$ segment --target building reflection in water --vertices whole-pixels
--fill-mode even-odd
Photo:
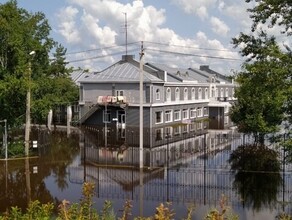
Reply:
[[[169,138],[167,135],[161,140],[154,142],[155,137],[149,139],[152,147],[144,148],[144,168],[142,175],[139,168],[139,152],[138,143],[139,139],[134,134],[134,132],[129,134],[129,140],[130,144],[123,140],[119,143],[115,140],[107,141],[108,146],[104,146],[104,144],[101,131],[92,129],[83,133],[80,144],[81,154],[80,166],[70,166],[70,180],[75,183],[82,183],[85,181],[93,181],[96,185],[96,196],[100,198],[113,199],[117,198],[121,199],[140,200],[140,214],[144,212],[141,209],[141,204],[146,201],[152,201],[163,202],[168,201],[178,203],[193,203],[212,206],[217,206],[220,199],[223,194],[228,197],[229,201],[233,207],[248,207],[257,209],[266,208],[271,204],[278,206],[280,211],[282,202],[286,202],[282,196],[280,188],[276,185],[276,195],[267,197],[271,200],[263,199],[261,203],[257,201],[244,203],[240,198],[244,199],[242,192],[233,182],[240,181],[245,191],[256,190],[262,187],[254,182],[242,182],[242,178],[230,171],[230,165],[228,161],[231,152],[240,145],[247,142],[241,135],[236,133],[232,130],[212,131],[205,133],[194,135],[189,134],[185,136]],[[283,184],[287,186],[284,192],[290,194],[285,199],[291,198],[291,175],[287,179],[287,174]],[[277,174],[277,183],[281,183],[281,176]],[[289,209],[291,212],[291,206],[286,207],[281,210]],[[264,180],[269,182],[269,177],[265,176]],[[116,135],[112,133],[108,136],[112,137]],[[248,199],[256,199],[250,196]],[[265,189],[269,188],[269,186],[262,188]],[[276,203],[281,200],[283,199],[281,203]],[[252,206],[257,203],[257,207]]]

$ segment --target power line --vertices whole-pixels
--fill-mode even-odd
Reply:
[[[195,47],[191,46],[187,46],[172,44],[158,43],[160,42],[143,41],[150,44],[165,46],[172,47],[177,47],[190,49],[203,50],[218,51],[231,51],[226,49],[221,49],[207,48]]]
[[[157,52],[166,53],[182,56],[189,56],[205,58],[219,59],[226,60],[241,61],[241,59],[232,58],[226,57],[220,57],[216,56],[202,55],[194,54],[184,53],[169,51],[157,49],[150,48],[146,48],[147,51],[152,51]]]
[[[97,56],[91,57],[80,59],[68,61],[67,62],[71,63],[84,61],[96,59],[110,57],[108,56],[113,56],[117,55],[124,54],[124,51],[119,51],[121,52],[112,53],[110,54]],[[139,48],[130,50],[130,52],[134,52],[140,50],[138,49]]]
[[[85,53],[94,51],[98,51],[112,49],[123,47],[126,45],[124,44],[120,44],[122,45],[115,45],[101,48],[97,48],[85,50],[79,51],[65,53],[68,55],[74,54]],[[132,45],[141,43],[138,41],[137,42],[127,43],[127,45]]]

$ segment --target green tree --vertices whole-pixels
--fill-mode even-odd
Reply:
[[[285,25],[286,34],[290,36],[291,18],[291,13],[280,19],[284,12],[291,11],[292,1],[276,1],[264,0],[259,2],[255,8],[249,10],[254,23],[252,27],[253,35],[241,33],[238,37],[233,39],[233,44],[237,47],[244,45],[240,52],[242,56],[247,57],[243,65],[242,71],[237,74],[236,79],[240,86],[236,91],[235,96],[239,99],[232,109],[231,118],[238,126],[241,132],[254,134],[256,140],[262,143],[266,134],[278,131],[283,122],[290,121],[289,128],[291,125],[291,98],[292,94],[291,85],[291,80],[292,58],[289,46],[281,47],[277,42],[275,36],[270,36],[263,30],[257,31],[256,27],[258,23],[264,23],[269,22],[270,26],[277,25]],[[250,3],[250,0],[245,1]]]
[[[30,13],[24,9],[18,7],[16,0],[11,0],[4,4],[0,4],[0,99],[1,107],[0,118],[7,118],[10,125],[21,124],[24,122],[26,93],[29,85],[32,91],[32,117],[34,121],[39,121],[45,117],[50,109],[61,99],[65,105],[77,100],[78,94],[77,88],[69,77],[70,69],[66,68],[65,56],[66,50],[49,36],[51,29],[47,20],[42,12]],[[50,60],[50,53],[55,50],[53,54],[54,58]],[[29,55],[31,51],[36,51],[34,56]]]

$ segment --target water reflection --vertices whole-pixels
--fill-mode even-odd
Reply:
[[[0,194],[0,212],[6,211],[7,208],[11,206],[17,206],[20,208],[25,209],[29,201],[38,199],[41,203],[54,202],[59,203],[58,199],[52,196],[45,183],[44,179],[50,176],[54,176],[56,183],[61,190],[69,186],[68,185],[66,178],[68,174],[66,170],[68,165],[72,163],[73,160],[79,152],[79,134],[73,134],[67,139],[63,132],[55,132],[51,135],[42,131],[37,131],[32,137],[39,141],[39,157],[28,159],[21,159],[4,161],[0,161],[0,167],[5,167],[8,169],[1,169],[0,174],[0,183],[1,187]],[[42,147],[42,145],[46,145],[48,147]],[[42,136],[38,139],[38,135]]]
[[[275,206],[277,200],[277,196],[281,186],[282,180],[280,172],[281,168],[280,163],[277,152],[264,146],[253,144],[249,144],[240,146],[231,154],[229,162],[231,163],[231,167],[235,174],[235,178],[233,184],[240,194],[244,205],[250,206],[254,209],[257,210],[261,209],[262,206],[267,207],[271,207]]]
[[[8,161],[8,173],[4,168],[0,170],[1,186],[7,190],[0,190],[0,211],[4,211],[7,207],[16,205],[22,208],[26,208],[29,185],[31,190],[31,200],[37,199],[43,202],[53,202],[57,203],[61,200],[66,199],[72,202],[78,202],[81,195],[81,185],[86,181],[92,181],[96,184],[95,207],[100,208],[103,200],[112,200],[115,205],[115,210],[119,210],[123,207],[125,200],[129,199],[133,201],[133,216],[142,215],[149,216],[160,202],[170,201],[174,204],[176,213],[180,216],[185,216],[187,204],[195,204],[198,208],[193,219],[203,219],[206,209],[217,206],[222,194],[226,195],[231,206],[236,208],[244,206],[240,213],[241,219],[246,219],[247,206],[253,208],[259,212],[266,212],[267,207],[279,211],[279,203],[272,207],[277,198],[286,204],[291,197],[292,175],[288,171],[285,177],[285,188],[280,189],[281,183],[281,177],[277,160],[262,151],[258,157],[245,154],[238,160],[228,162],[231,152],[244,143],[241,136],[230,131],[215,131],[198,135],[188,134],[167,138],[163,135],[155,142],[156,138],[148,138],[149,142],[144,150],[144,170],[139,170],[139,159],[138,136],[131,132],[123,134],[125,139],[115,139],[118,135],[112,133],[108,135],[107,147],[104,143],[103,133],[99,130],[79,130],[67,138],[67,131],[61,132],[54,131],[49,134],[41,130],[36,130],[34,138],[38,140],[39,146],[39,157],[29,160],[29,173],[30,181],[26,181],[25,160]],[[1,161],[0,166],[5,167],[5,161]],[[279,198],[279,192],[287,196]],[[244,172],[248,171],[256,171],[259,173]],[[230,172],[231,167],[235,172]],[[239,161],[236,166],[235,161]],[[288,210],[292,208],[288,205]]]

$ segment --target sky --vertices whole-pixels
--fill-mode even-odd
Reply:
[[[51,33],[52,37],[67,49],[67,60],[70,66],[79,67],[93,71],[100,71],[120,60],[123,54],[133,55],[139,61],[142,41],[144,52],[143,62],[166,64],[173,67],[188,68],[197,68],[201,65],[208,65],[212,69],[225,75],[229,75],[240,70],[241,65],[244,60],[233,46],[231,42],[240,32],[249,33],[252,23],[246,10],[252,3],[248,4],[243,0],[52,0],[48,1],[42,0],[18,0],[18,5],[32,13],[39,11],[44,12],[52,29]],[[0,0],[0,3],[5,3],[5,0]]]

